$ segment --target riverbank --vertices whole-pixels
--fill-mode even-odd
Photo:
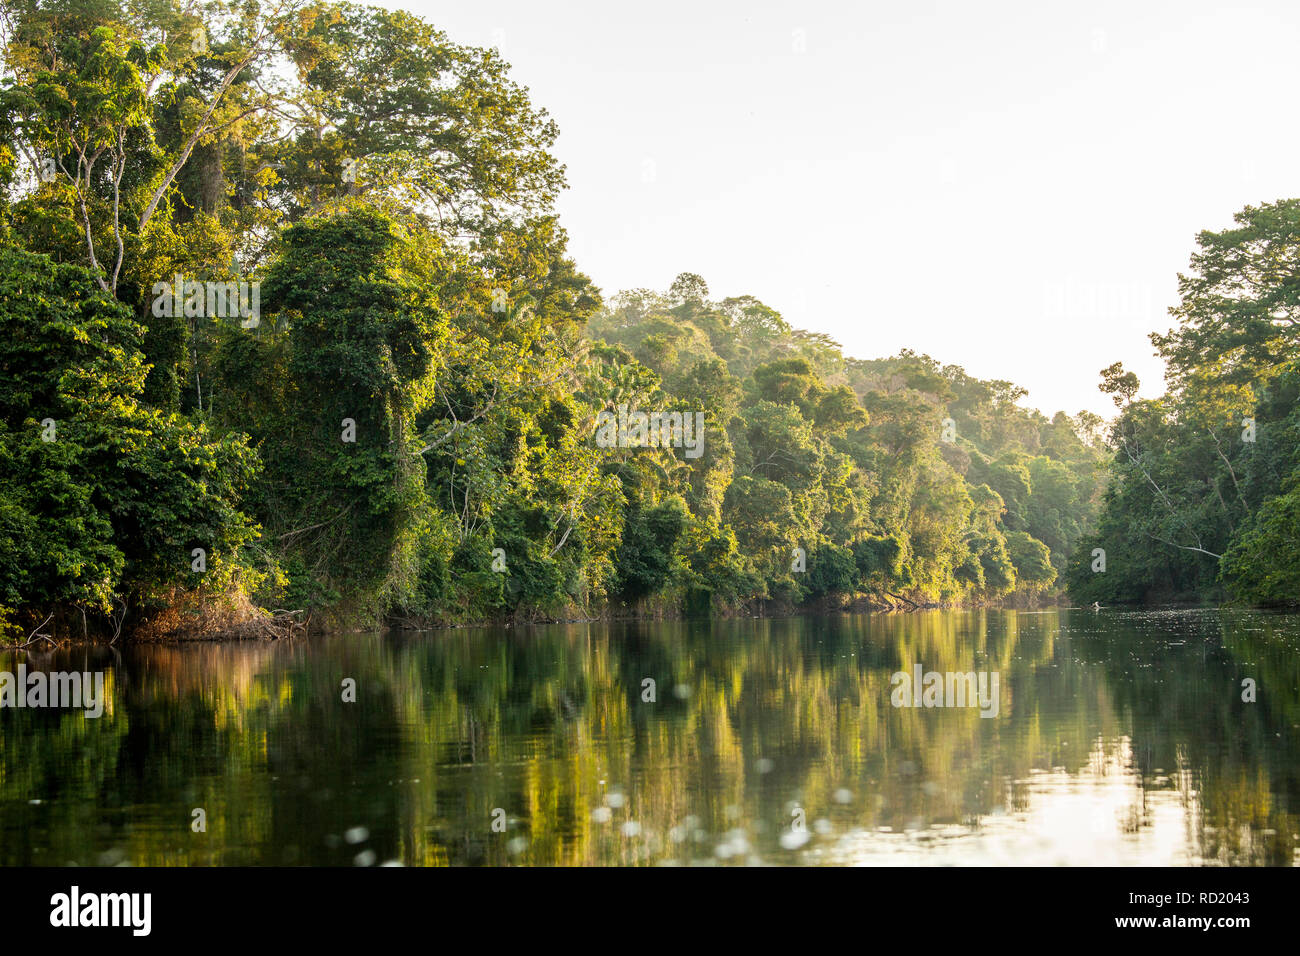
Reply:
[[[97,617],[69,607],[48,614],[37,624],[26,629],[9,622],[10,641],[0,643],[0,649],[88,645],[175,644],[194,642],[276,641],[297,636],[372,632],[376,630],[427,631],[485,627],[514,628],[553,624],[642,622],[647,623],[687,620],[777,619],[801,615],[828,615],[874,613],[905,614],[928,610],[999,609],[1031,609],[1067,605],[1068,599],[1062,592],[1013,600],[974,602],[939,602],[895,594],[832,595],[801,604],[778,600],[755,600],[732,606],[716,603],[706,610],[686,608],[685,602],[644,601],[632,606],[608,604],[593,610],[572,605],[548,611],[532,608],[505,615],[472,618],[384,616],[350,610],[267,609],[259,607],[242,594],[204,599],[184,593],[166,605],[153,608],[134,619],[124,608],[112,617]]]

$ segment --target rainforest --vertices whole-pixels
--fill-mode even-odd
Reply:
[[[1032,411],[1015,382],[972,377],[950,356],[851,357],[827,334],[792,327],[779,307],[733,288],[720,295],[687,262],[666,287],[599,290],[572,257],[554,205],[568,178],[553,149],[560,129],[494,50],[462,45],[411,14],[348,4],[2,1],[4,72],[0,82],[0,637],[7,641],[268,636],[306,630],[965,606],[1178,602],[1292,603],[1300,592],[1300,200],[1245,207],[1231,229],[1197,235],[1169,332],[1151,336],[1168,369],[1165,395],[1140,400],[1138,379],[1118,363],[1100,372],[1116,417]],[[868,323],[891,321],[850,298],[842,306]]]

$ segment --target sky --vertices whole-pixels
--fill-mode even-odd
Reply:
[[[1143,398],[1163,392],[1163,367],[1146,336],[1172,327],[1178,272],[1186,271],[1198,231],[1226,229],[1241,207],[1300,195],[1300,128],[1293,101],[1300,84],[1300,5],[1293,0],[1022,2],[794,2],[709,0],[615,3],[608,0],[387,0],[382,5],[419,13],[459,43],[499,48],[517,80],[561,127],[556,149],[570,182],[558,205],[574,259],[607,296],[631,287],[665,290],[681,271],[703,275],[714,299],[751,293],[782,313],[793,326],[832,335],[850,356],[875,359],[907,347],[986,379],[1006,379],[1029,389],[1025,405],[1045,411],[1115,413],[1097,387],[1100,369],[1119,359],[1140,377]]]

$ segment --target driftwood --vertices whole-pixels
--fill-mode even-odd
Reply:
[[[119,618],[115,613],[109,617],[114,626],[114,630],[110,645],[114,645],[121,635],[122,627],[127,614],[127,606],[125,601],[114,596],[114,603],[121,603],[121,615]]]
[[[305,633],[310,623],[307,611],[300,609],[279,609],[269,610],[256,606],[246,595],[239,593],[211,597],[199,594],[177,592],[161,609],[145,615],[143,620],[138,619],[130,634],[131,641],[139,643],[238,640],[273,640]]]
[[[912,610],[918,610],[920,606],[909,599],[893,592],[885,591],[885,594],[895,599],[910,605]]]
[[[41,622],[28,637],[28,638],[23,644],[13,645],[14,649],[20,649],[25,648],[35,643],[39,640],[44,640],[57,648],[58,644],[52,637],[38,632],[48,623],[53,616],[53,612],[51,612],[44,621]]]
[[[310,622],[310,618],[303,609],[294,610],[280,609],[266,611],[258,610],[237,620],[210,619],[197,626],[181,626],[169,636],[182,640],[240,640],[251,639],[276,640],[305,633]]]

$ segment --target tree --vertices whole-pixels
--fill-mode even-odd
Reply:
[[[1218,232],[1204,231],[1197,235],[1198,251],[1193,254],[1189,273],[1179,275],[1180,304],[1171,310],[1180,325],[1166,334],[1153,334],[1150,339],[1168,363],[1170,383],[1176,389],[1196,370],[1217,366],[1224,382],[1248,383],[1273,370],[1300,346],[1300,200],[1293,199],[1244,208],[1233,217],[1238,226]]]
[[[241,550],[257,532],[241,508],[244,494],[257,473],[257,458],[239,434],[218,436],[180,416],[152,410],[140,403],[146,367],[140,348],[142,331],[121,304],[106,295],[92,271],[0,244],[0,542],[0,603],[16,608],[74,606],[108,612],[116,601],[136,609],[175,585],[207,586],[218,593],[242,573],[242,586],[255,588],[260,578],[244,567]]]
[[[1102,382],[1098,387],[1103,393],[1110,394],[1117,408],[1122,408],[1133,401],[1140,386],[1139,380],[1133,372],[1125,372],[1121,362],[1116,362],[1101,371]]]
[[[1266,606],[1294,605],[1300,602],[1300,482],[1293,478],[1287,490],[1266,502],[1236,537],[1222,560],[1222,575],[1231,596],[1239,601]]]
[[[1051,562],[1051,553],[1047,545],[1023,531],[1010,531],[1005,535],[1007,552],[1015,569],[1015,580],[1020,588],[1032,594],[1037,594],[1049,587],[1056,579],[1057,573]]]
[[[346,4],[318,4],[286,43],[300,85],[287,96],[284,108],[292,133],[279,145],[266,144],[265,160],[282,166],[273,191],[287,205],[292,219],[322,211],[325,204],[352,195],[365,195],[378,204],[385,198],[425,215],[429,224],[448,237],[480,234],[491,227],[547,213],[563,185],[563,168],[550,152],[559,131],[552,120],[532,104],[525,89],[508,78],[508,66],[494,50],[459,46],[421,19],[405,12]]]
[[[285,232],[283,254],[267,275],[265,294],[266,311],[288,326],[288,386],[276,397],[281,403],[249,426],[260,436],[269,479],[260,511],[281,545],[310,561],[313,577],[326,587],[345,581],[360,591],[399,591],[409,585],[414,530],[423,497],[424,477],[414,426],[416,417],[432,400],[439,345],[446,333],[446,318],[424,287],[401,267],[401,246],[407,241],[392,221],[371,210],[360,209],[344,215],[307,220]]]
[[[8,0],[3,9],[10,33],[7,57],[15,75],[0,95],[0,114],[34,168],[49,167],[58,186],[64,189],[82,233],[86,260],[102,289],[116,295],[128,247],[144,234],[200,142],[268,104],[266,96],[245,109],[228,110],[228,95],[238,79],[257,62],[270,58],[299,0],[282,0],[265,11],[214,4],[208,23],[169,3],[151,9],[148,18],[134,24],[130,12],[107,3],[97,9],[46,7],[30,0]],[[156,109],[182,93],[188,102],[173,152],[162,154],[150,130]],[[220,79],[208,90],[183,82],[218,38],[210,35],[223,26],[228,34],[226,47],[212,57],[224,64]],[[106,258],[101,255],[105,243],[96,233],[112,238]]]

